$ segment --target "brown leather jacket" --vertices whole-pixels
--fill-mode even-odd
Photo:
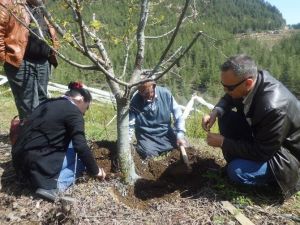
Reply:
[[[21,63],[22,63],[28,40],[29,30],[21,23],[24,23],[27,27],[30,23],[30,17],[25,8],[23,7],[27,0],[0,0],[0,61],[8,63],[16,67],[20,67]],[[54,29],[47,21],[54,49],[58,49],[58,40]],[[49,62],[56,67],[58,63],[54,52],[52,52],[49,58]],[[16,16],[20,21],[15,18]]]

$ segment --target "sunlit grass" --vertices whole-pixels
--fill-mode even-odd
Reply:
[[[7,133],[9,132],[10,124],[11,119],[18,114],[14,102],[13,96],[8,85],[3,85],[5,86],[0,86],[0,106],[1,104],[0,111],[0,116],[1,120],[0,125],[0,129],[1,133]]]
[[[116,114],[115,107],[111,104],[101,104],[95,101],[93,101],[91,105],[90,110],[86,113],[85,118],[86,135],[89,140],[116,140],[117,138],[117,133]]]
[[[192,111],[186,121],[186,124],[187,136],[191,138],[200,138],[205,139],[207,135],[206,131],[204,130],[203,129],[201,125],[202,121],[202,117],[206,114],[209,114],[210,112],[209,110],[203,107],[196,108],[197,111]],[[219,131],[218,127],[217,122],[216,122],[211,129],[211,132],[216,133],[220,132]]]
[[[113,104],[101,104],[93,100],[91,106],[85,116],[85,126],[87,139],[92,140],[103,140],[101,139],[110,140],[116,140],[117,133],[116,122],[116,118],[108,125],[107,125],[112,119],[116,113],[115,109]],[[0,125],[0,131],[4,133],[9,133],[10,123],[11,119],[18,114],[17,110],[15,105],[13,96],[9,88],[6,84],[5,86],[0,86],[0,102],[1,106],[0,109],[0,115],[1,120]],[[57,97],[61,95],[60,93],[52,93],[51,96],[53,97]]]
[[[100,103],[96,101],[92,101],[91,107],[88,111],[85,116],[85,121],[86,133],[87,139],[92,140],[117,140],[116,110],[116,106],[113,104],[108,104]],[[15,106],[13,97],[8,85],[0,86],[0,99],[1,109],[0,107],[1,119],[0,128],[2,132],[7,132],[8,134],[11,119],[17,114],[17,110]],[[199,111],[192,111],[186,121],[186,128],[187,132],[186,136],[192,138],[206,139],[206,132],[202,129],[201,124],[202,117],[205,113],[209,113],[208,109],[198,107],[197,110]],[[61,95],[61,93],[51,93],[51,97],[57,97]],[[218,128],[216,124],[211,130],[213,132],[218,132]]]

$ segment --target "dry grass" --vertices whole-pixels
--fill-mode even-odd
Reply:
[[[0,224],[7,224],[238,224],[234,217],[227,212],[221,205],[221,201],[228,200],[255,224],[259,225],[268,224],[285,224],[292,225],[297,224],[296,220],[300,218],[300,198],[299,194],[280,205],[278,195],[272,193],[274,188],[269,188],[265,190],[239,188],[233,185],[220,173],[220,169],[224,164],[220,149],[208,147],[203,140],[195,139],[189,141],[193,150],[188,152],[190,159],[195,159],[196,172],[190,177],[185,180],[181,178],[166,178],[157,179],[153,174],[153,180],[143,180],[133,187],[124,185],[117,176],[103,182],[86,177],[80,180],[77,185],[69,189],[67,194],[75,199],[74,204],[65,204],[61,202],[52,203],[39,199],[34,195],[34,191],[22,186],[16,181],[14,172],[12,168],[10,151],[11,147],[8,143],[8,130],[10,120],[16,111],[10,94],[0,95],[1,112],[0,135],[0,172],[1,180],[0,203]],[[160,174],[165,171],[158,171],[153,168],[165,168],[173,154],[169,156],[141,165],[150,171]],[[100,120],[94,111],[93,122]],[[95,147],[94,151],[99,152],[101,160],[101,151]],[[109,155],[105,154],[104,160],[109,160]],[[106,168],[107,172],[111,168]]]

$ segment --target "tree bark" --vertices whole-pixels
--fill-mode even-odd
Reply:
[[[120,98],[122,99],[117,99],[117,126],[118,142],[117,140],[119,162],[121,167],[122,177],[125,182],[129,184],[134,184],[134,182],[140,177],[136,174],[134,162],[131,152],[131,150],[129,140],[129,100],[125,98]]]

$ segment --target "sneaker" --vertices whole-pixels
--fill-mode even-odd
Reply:
[[[53,202],[59,198],[59,190],[57,189],[51,189],[49,190],[41,188],[38,188],[35,193],[40,197],[42,198]]]

